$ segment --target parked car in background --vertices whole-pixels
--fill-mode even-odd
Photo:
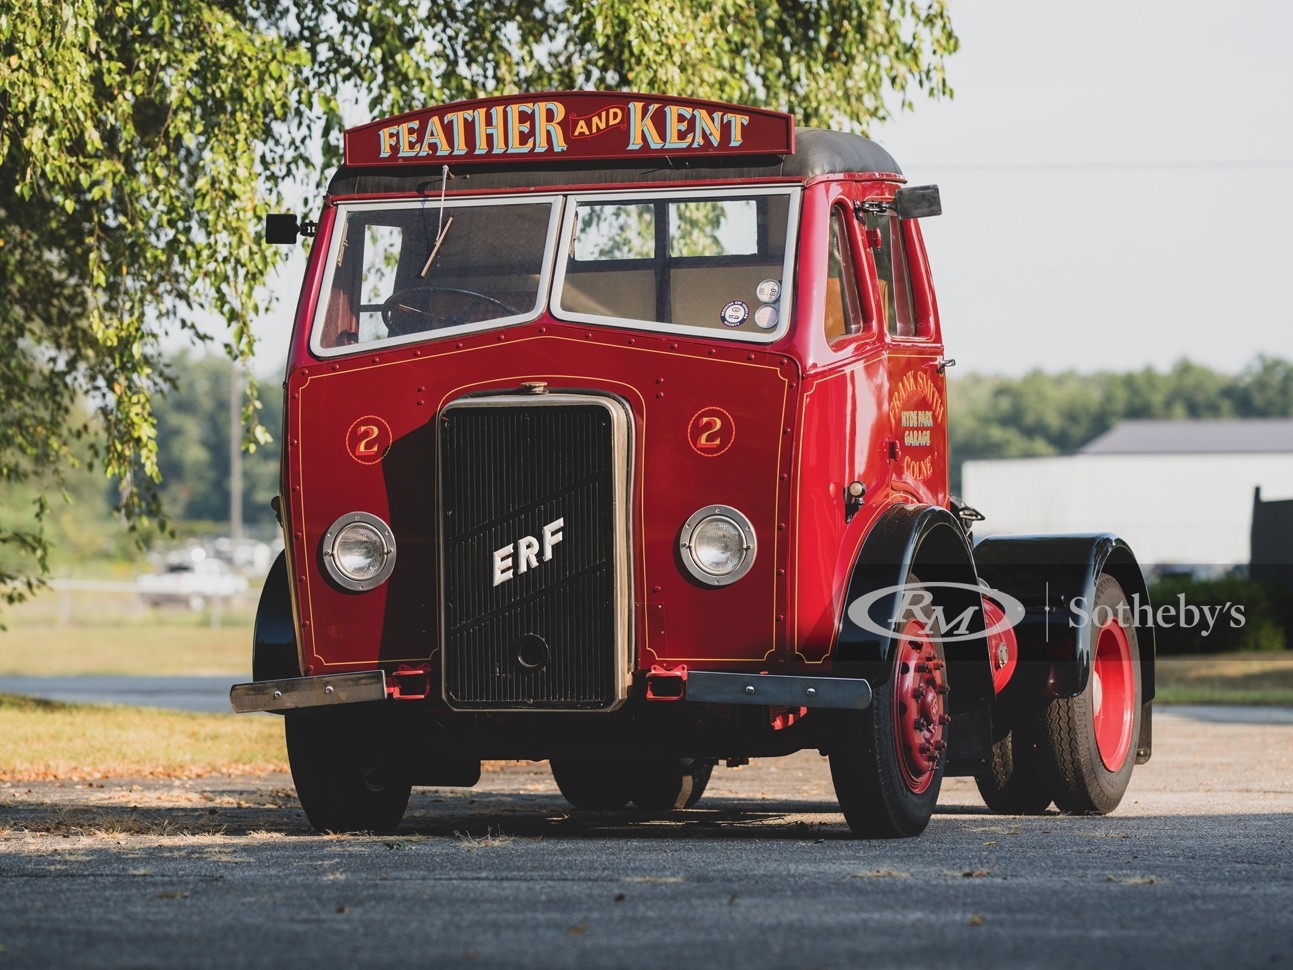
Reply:
[[[183,605],[195,611],[203,609],[211,599],[235,596],[248,590],[249,584],[245,577],[234,572],[229,564],[219,559],[208,557],[203,549],[196,548],[181,554],[172,554],[157,572],[140,575],[136,581],[136,588],[140,597],[150,606]]]

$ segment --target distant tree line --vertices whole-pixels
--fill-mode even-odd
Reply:
[[[1183,359],[1163,373],[1149,368],[1133,372],[1057,373],[1031,372],[1018,379],[971,373],[949,381],[949,428],[954,493],[960,489],[960,464],[971,459],[1027,457],[1071,453],[1125,419],[1180,419],[1293,417],[1293,361],[1260,356],[1237,375],[1225,374]]]

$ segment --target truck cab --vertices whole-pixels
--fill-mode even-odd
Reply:
[[[428,108],[351,129],[316,224],[273,216],[267,234],[280,242],[313,235],[287,369],[280,514],[287,548],[265,584],[254,642],[254,682],[233,687],[235,709],[283,712],[293,773],[306,815],[319,830],[384,830],[399,824],[412,785],[474,784],[482,758],[548,759],[562,793],[578,809],[670,811],[696,803],[714,767],[813,747],[827,755],[849,829],[862,836],[915,835],[926,826],[945,773],[974,773],[993,807],[1111,811],[1137,761],[1148,757],[1154,633],[1129,617],[1039,633],[1035,620],[1079,596],[1115,609],[1144,584],[1128,547],[1112,535],[973,542],[968,512],[949,493],[944,338],[919,222],[942,211],[936,187],[907,187],[897,162],[878,144],[848,133],[797,127],[790,115],[743,106],[620,92],[562,92],[502,97]],[[1065,750],[1079,737],[1089,763],[1076,778]],[[1062,707],[1067,734],[1047,734]]]

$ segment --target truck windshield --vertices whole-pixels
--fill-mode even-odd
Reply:
[[[322,292],[312,330],[312,349],[327,357],[378,343],[401,343],[528,322],[539,315],[552,290],[551,311],[560,320],[751,341],[772,341],[786,331],[798,202],[796,188],[775,188],[574,195],[565,200],[555,196],[342,203],[331,234]]]
[[[313,348],[326,354],[377,341],[407,341],[447,332],[463,332],[533,319],[546,293],[551,261],[549,256],[559,217],[556,198],[513,200],[426,200],[345,205],[340,207],[332,235],[324,289],[314,327]]]
[[[570,240],[557,273],[553,303],[554,315],[569,320],[746,340],[774,340],[785,331],[793,255],[792,229],[797,223],[797,194],[788,188],[577,196],[568,206],[562,238]]]

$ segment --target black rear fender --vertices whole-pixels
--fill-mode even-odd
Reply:
[[[1120,582],[1133,610],[1141,660],[1143,698],[1147,701],[1154,697],[1154,631],[1145,580],[1127,542],[1111,534],[1084,535],[988,537],[979,542],[974,551],[979,575],[990,586],[1018,598],[1027,612],[1015,629],[1023,662],[1037,657],[1050,663],[1043,678],[1048,696],[1075,696],[1085,690],[1091,674],[1093,630],[1089,608],[1100,573],[1107,572]]]
[[[1146,583],[1133,552],[1125,541],[1113,534],[986,537],[973,550],[981,579],[1017,599],[1025,606],[1024,619],[1014,628],[1019,645],[1020,667],[1014,678],[1022,678],[1047,697],[1073,697],[1085,691],[1091,675],[1093,634],[1097,628],[1089,609],[1100,573],[1108,573],[1119,582],[1128,600],[1139,647],[1143,707],[1137,760],[1147,760],[1152,742],[1152,700],[1155,695],[1155,633]]]

